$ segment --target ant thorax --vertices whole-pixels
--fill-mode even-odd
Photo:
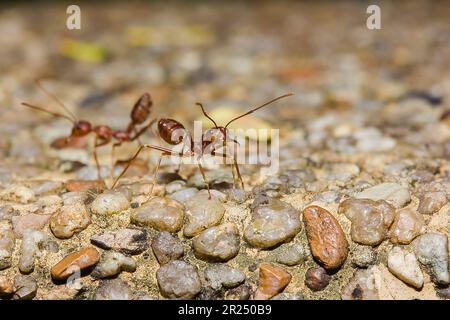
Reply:
[[[102,125],[94,128],[94,130],[97,136],[102,139],[108,140],[111,138],[112,134],[112,129],[108,126]]]
[[[212,128],[205,131],[202,136],[202,155],[218,155],[225,156],[227,151],[225,149],[230,141],[234,142],[235,140],[231,137],[228,129],[224,127],[219,127],[215,128]]]

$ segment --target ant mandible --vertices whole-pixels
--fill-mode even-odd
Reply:
[[[138,139],[156,120],[155,119],[145,126],[138,130],[137,125],[143,124],[147,119],[150,113],[153,103],[150,94],[144,93],[137,101],[133,107],[130,117],[131,118],[126,130],[112,130],[108,125],[103,125],[93,126],[89,121],[83,120],[78,120],[76,116],[66,107],[64,103],[53,94],[46,89],[44,87],[39,80],[35,80],[37,86],[60,106],[67,114],[64,114],[48,110],[42,107],[24,102],[20,103],[27,107],[47,113],[53,116],[66,119],[73,124],[71,134],[59,141],[59,147],[64,148],[68,147],[73,139],[83,137],[92,133],[96,134],[94,143],[93,156],[96,164],[98,179],[101,179],[100,170],[100,166],[97,154],[97,148],[109,144],[113,138],[116,142],[112,145],[111,159],[112,165],[111,172],[112,174],[115,163],[114,156],[114,149],[126,142],[131,142]]]
[[[190,145],[188,152],[183,151],[179,153],[175,153],[170,149],[158,146],[146,144],[141,146],[135,154],[129,161],[115,181],[112,188],[116,186],[118,182],[128,169],[133,161],[135,160],[143,149],[153,149],[162,152],[157,163],[153,177],[153,181],[150,193],[151,197],[154,185],[155,185],[158,171],[161,163],[162,157],[167,156],[189,157],[195,155],[197,156],[198,163],[197,163],[205,185],[208,191],[209,199],[211,199],[211,195],[209,185],[203,168],[200,159],[206,151],[213,156],[217,155],[218,146],[226,148],[227,140],[229,136],[228,126],[233,122],[246,116],[264,107],[282,99],[293,95],[293,93],[288,93],[273,99],[231,120],[224,126],[218,126],[216,122],[207,114],[200,102],[196,104],[201,107],[203,113],[208,119],[212,121],[215,127],[207,130],[203,133],[200,146],[195,145],[192,137],[181,123],[173,119],[160,119],[158,122],[158,133],[163,140],[170,145],[174,146],[178,145],[187,138]],[[235,181],[234,167],[240,181],[242,189],[244,189],[244,185],[236,158],[234,156],[232,167],[233,177]],[[229,139],[234,143],[239,144],[235,139]],[[226,158],[228,154],[219,154]],[[179,132],[185,132],[181,136]],[[197,150],[200,149],[200,154]]]

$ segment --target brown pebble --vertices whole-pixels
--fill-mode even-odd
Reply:
[[[260,264],[259,275],[259,285],[256,291],[254,296],[254,300],[267,300],[271,298],[284,290],[291,280],[291,275],[283,269],[279,267],[272,264],[266,263]]]
[[[329,283],[331,279],[330,275],[327,274],[325,269],[321,267],[317,267],[313,268],[309,268],[306,273],[305,278],[305,285],[313,291],[320,291],[324,289]]]
[[[313,257],[327,270],[337,269],[342,266],[346,259],[348,254],[348,243],[344,233],[339,223],[334,217],[333,215],[323,208],[313,205],[304,209],[303,214],[303,220],[305,224],[307,236]]]
[[[64,280],[73,274],[78,270],[83,271],[97,264],[100,258],[99,252],[95,248],[90,247],[84,248],[74,253],[69,254],[54,266],[51,270],[51,275],[54,280]]]
[[[92,190],[99,193],[103,192],[106,188],[105,182],[102,180],[68,180],[65,184],[65,188],[70,192],[81,192],[89,190]]]
[[[0,276],[0,297],[7,297],[13,294],[13,283],[11,280],[4,276]]]

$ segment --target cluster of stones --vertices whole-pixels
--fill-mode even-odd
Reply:
[[[210,299],[214,298],[237,299],[301,299],[300,295],[282,291],[288,288],[296,268],[312,257],[312,261],[304,276],[304,285],[312,292],[325,290],[348,261],[357,270],[342,292],[342,299],[370,299],[378,297],[376,268],[377,256],[375,248],[388,240],[391,247],[388,253],[386,263],[389,272],[403,282],[419,290],[423,287],[425,280],[423,270],[427,270],[433,282],[442,286],[449,285],[448,256],[448,240],[445,234],[426,232],[426,224],[422,214],[407,205],[411,199],[408,190],[396,184],[388,183],[369,188],[351,198],[341,200],[335,214],[316,204],[306,205],[301,212],[283,200],[268,196],[268,191],[273,189],[255,190],[250,219],[243,224],[225,220],[226,207],[223,203],[230,195],[214,190],[212,200],[205,191],[185,187],[184,182],[167,184],[167,196],[155,196],[137,205],[132,204],[132,199],[146,191],[140,188],[122,188],[101,193],[89,202],[88,196],[93,184],[70,181],[70,191],[59,196],[44,196],[35,201],[34,190],[15,186],[3,192],[3,196],[33,208],[34,212],[21,215],[9,205],[0,210],[0,271],[11,267],[16,241],[20,239],[20,256],[18,267],[21,274],[12,279],[0,275],[0,298],[33,299],[37,294],[38,282],[32,274],[45,258],[58,254],[62,258],[52,266],[49,272],[56,287],[87,275],[100,280],[93,299],[132,299],[149,298],[144,294],[135,293],[127,282],[117,277],[123,272],[134,273],[140,266],[133,256],[152,253],[159,265],[155,275],[161,296],[170,299]],[[125,211],[130,215],[130,222],[128,226],[93,234],[90,238],[91,245],[61,252],[59,244],[88,228],[90,224],[107,219]],[[245,271],[228,265],[244,247],[260,250],[271,250],[271,260],[259,263],[257,283],[249,279]],[[350,223],[350,240],[346,236],[340,223],[346,218]],[[308,245],[297,242],[303,228]],[[194,263],[195,259],[205,262],[207,267],[200,268]],[[303,186],[291,179],[286,181],[298,187]],[[194,256],[185,254],[189,244]],[[61,292],[71,297],[77,294],[76,288],[73,293]],[[52,235],[43,230],[47,225]],[[151,239],[149,233],[156,233]],[[426,204],[428,208],[437,206]]]

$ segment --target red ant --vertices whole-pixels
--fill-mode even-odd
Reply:
[[[119,130],[112,130],[109,126],[105,125],[93,126],[89,121],[83,120],[78,120],[76,116],[54,95],[43,87],[41,83],[37,79],[36,83],[40,89],[58,104],[68,115],[48,110],[42,107],[23,102],[21,104],[27,107],[37,110],[45,112],[54,116],[69,120],[73,125],[72,130],[70,135],[62,140],[58,140],[61,148],[68,147],[73,139],[84,137],[91,133],[95,133],[95,140],[93,154],[97,169],[98,179],[101,179],[100,174],[100,166],[97,155],[96,148],[109,144],[113,138],[118,142],[113,143],[111,156],[112,162],[112,171],[115,163],[114,158],[114,149],[125,142],[130,142],[138,139],[156,120],[155,119],[145,126],[138,130],[136,126],[145,122],[150,114],[150,110],[153,104],[151,97],[148,93],[144,93],[137,101],[133,107],[130,117],[130,122],[125,131]]]
[[[172,156],[187,157],[195,155],[200,159],[203,154],[220,155],[226,158],[228,154],[216,154],[217,147],[222,147],[226,148],[227,140],[229,136],[228,126],[233,122],[250,114],[266,106],[286,97],[293,95],[292,93],[288,93],[273,99],[231,120],[223,127],[218,125],[206,112],[200,102],[196,104],[201,107],[203,113],[208,119],[212,121],[215,127],[207,130],[202,135],[202,140],[200,146],[195,144],[192,137],[181,123],[173,119],[160,119],[158,122],[158,133],[163,140],[170,145],[175,146],[188,139],[189,149],[176,154],[172,150],[163,147],[145,144],[141,146],[135,154],[129,161],[121,173],[116,179],[112,188],[116,186],[118,182],[128,169],[133,161],[137,158],[141,151],[146,148],[158,150],[162,152],[157,163],[153,177],[153,181],[150,195],[152,194],[153,188],[156,182],[157,173],[159,169],[161,162],[163,156]],[[235,176],[233,166],[236,170],[242,189],[245,187],[240,173],[236,157],[234,157],[232,167],[233,177],[235,181]],[[198,161],[198,166],[205,185],[208,191],[209,197],[211,200],[211,195],[208,182],[206,178],[205,173],[200,161]],[[229,139],[234,143],[239,144],[235,139]],[[176,133],[184,133],[182,136]]]

